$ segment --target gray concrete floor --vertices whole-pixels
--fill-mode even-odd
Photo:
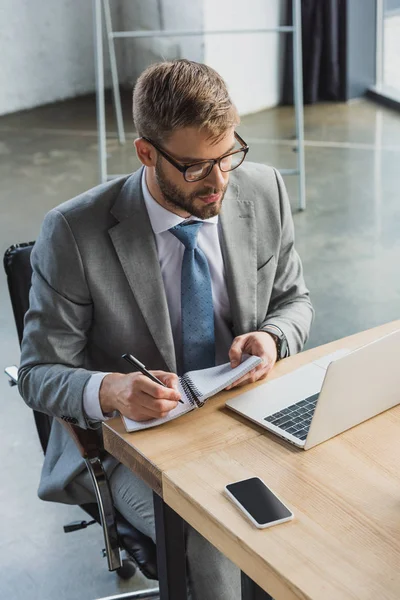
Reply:
[[[365,101],[343,105],[319,105],[305,109],[306,139],[307,211],[297,213],[296,178],[287,177],[286,182],[293,204],[298,250],[302,256],[306,277],[316,310],[316,316],[308,348],[398,318],[400,314],[400,208],[399,195],[400,171],[400,115]],[[0,598],[40,600],[68,599],[89,600],[149,584],[140,574],[128,582],[120,582],[115,575],[108,573],[102,551],[101,529],[97,526],[65,536],[62,524],[84,517],[78,508],[40,502],[36,496],[42,457],[30,410],[24,405],[15,388],[9,388],[5,379],[0,377],[0,391],[3,410],[0,422],[2,479],[0,490]],[[0,118],[0,167],[1,193],[0,249],[2,254],[11,243],[35,239],[44,215],[52,207],[97,183],[97,154],[94,97],[86,97]],[[292,108],[279,108],[244,118],[239,132],[251,146],[249,159],[287,168],[295,165],[292,139],[294,122]],[[4,275],[0,273],[0,366],[18,362],[19,353]],[[110,138],[108,144],[110,172],[121,173],[133,170],[138,166],[132,147],[133,134],[127,98],[125,107],[128,142],[122,149],[116,140],[113,119],[109,119]]]

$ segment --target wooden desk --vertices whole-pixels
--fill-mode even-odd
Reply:
[[[307,452],[295,448],[225,408],[224,402],[241,391],[222,392],[203,408],[157,429],[127,434],[119,418],[104,424],[105,448],[151,485],[167,504],[231,559],[252,579],[277,600],[299,598],[318,600],[373,599],[400,599],[400,407],[395,408]],[[267,530],[255,530],[222,494],[225,483],[258,474],[285,500],[295,513],[295,521]],[[277,365],[272,376],[277,377],[341,347],[355,348],[399,328],[400,320],[288,358]]]

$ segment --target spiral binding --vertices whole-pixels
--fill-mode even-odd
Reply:
[[[180,382],[185,393],[191,405],[200,408],[204,406],[204,402],[200,401],[198,397],[201,396],[201,392],[198,389],[193,383],[189,376],[186,374],[180,377]]]

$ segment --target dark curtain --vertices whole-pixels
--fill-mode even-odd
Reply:
[[[343,0],[301,0],[302,16],[303,91],[305,104],[311,104],[321,100],[340,100],[344,74],[341,68],[341,29],[340,25]],[[282,100],[282,104],[293,104],[293,57],[292,34],[286,35]],[[288,0],[287,7],[287,22],[292,24],[292,0]]]

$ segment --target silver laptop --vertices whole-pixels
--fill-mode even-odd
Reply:
[[[297,446],[306,450],[400,403],[400,329],[354,351],[342,350],[326,356],[277,379],[272,380],[226,402],[226,406]]]

